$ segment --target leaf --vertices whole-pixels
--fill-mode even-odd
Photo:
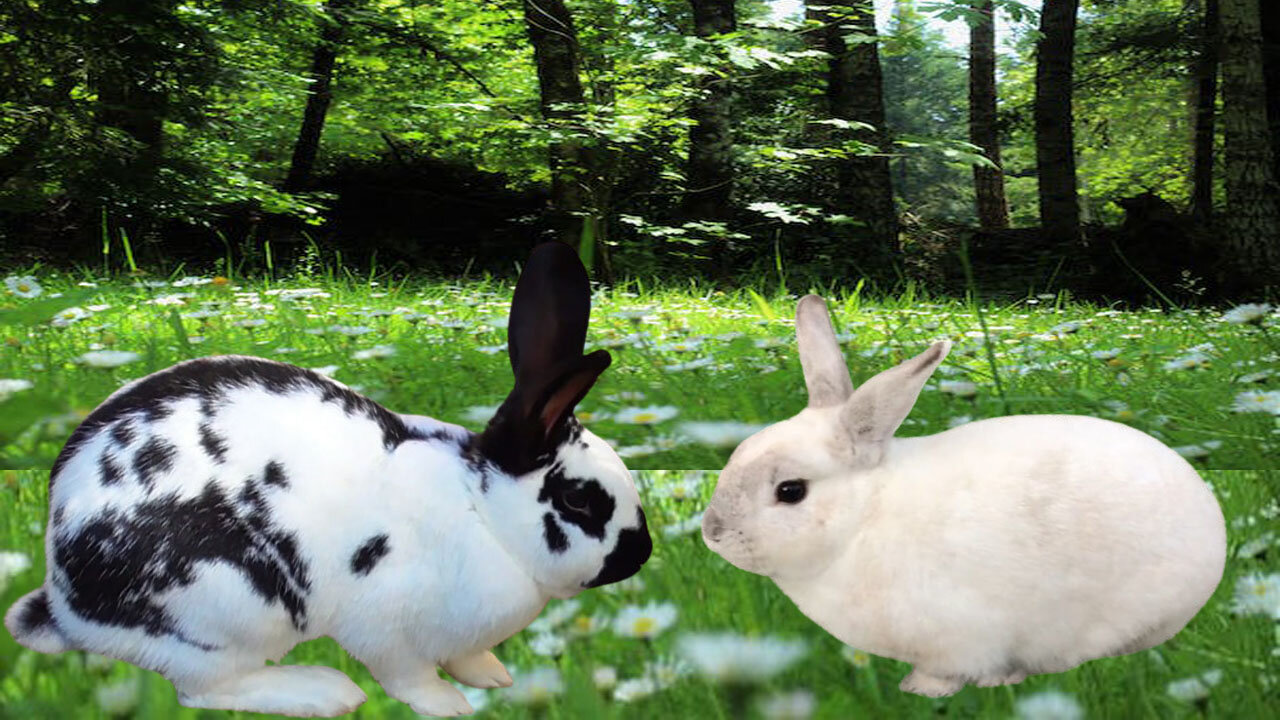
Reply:
[[[768,301],[751,288],[747,288],[746,291],[763,316],[767,319],[772,321],[776,319],[776,313]]]

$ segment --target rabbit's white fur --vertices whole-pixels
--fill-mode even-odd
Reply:
[[[985,686],[1019,682],[1026,674],[1064,671],[1092,658],[1138,651],[1164,642],[1185,626],[1218,587],[1225,559],[1225,526],[1213,493],[1184,459],[1150,436],[1125,425],[1085,416],[1051,415],[1010,416],[974,422],[928,437],[892,438],[923,385],[950,346],[944,342],[853,389],[841,358],[821,300],[809,295],[798,310],[797,328],[811,406],[743,441],[722,472],[703,525],[706,544],[739,568],[770,576],[806,615],[844,642],[867,651],[914,664],[901,688],[925,695],[948,695],[969,683]],[[807,479],[807,495],[795,505],[774,498],[778,482]]]
[[[281,363],[226,355],[181,363],[116,391],[72,436],[51,476],[46,582],[13,606],[4,619],[15,640],[42,653],[84,648],[159,672],[173,682],[183,705],[298,715],[335,715],[349,712],[365,700],[364,692],[336,669],[314,666],[267,666],[302,641],[330,635],[368,668],[387,692],[423,714],[456,715],[472,711],[463,694],[437,675],[438,666],[463,683],[479,687],[509,685],[512,679],[489,649],[528,625],[549,600],[631,575],[648,556],[649,539],[631,474],[609,446],[566,415],[608,362],[582,357],[591,367],[568,375],[567,392],[551,392],[552,411],[533,405],[536,459],[503,457],[525,463],[516,474],[485,454],[484,436],[428,417],[393,414],[330,379]],[[607,513],[566,515],[559,505],[567,489],[585,488],[608,504]],[[516,391],[489,429],[520,425]],[[526,347],[526,362],[582,363]],[[570,331],[560,350],[579,354],[582,340]],[[585,333],[586,305],[579,304],[581,328]],[[539,375],[526,367],[526,384]]]

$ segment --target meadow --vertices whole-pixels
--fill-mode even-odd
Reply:
[[[736,570],[705,549],[697,532],[699,515],[714,487],[715,471],[742,436],[800,410],[806,402],[791,323],[796,295],[780,290],[769,295],[631,283],[597,291],[587,343],[611,350],[615,363],[580,407],[583,422],[616,445],[638,477],[655,540],[655,556],[635,579],[550,605],[535,625],[496,649],[517,680],[511,691],[467,691],[482,716],[555,718],[926,717],[1056,718],[1275,717],[1280,707],[1280,473],[1272,470],[1280,453],[1280,347],[1275,312],[1263,305],[1228,310],[1117,310],[1077,302],[1064,295],[978,302],[905,295],[875,299],[854,291],[827,298],[856,383],[948,336],[956,344],[900,433],[929,434],[972,419],[1020,412],[1090,414],[1126,422],[1160,438],[1194,462],[1219,496],[1229,527],[1229,563],[1217,595],[1185,631],[1159,648],[996,689],[968,688],[950,699],[930,700],[897,691],[906,665],[848,649],[810,623],[768,580]],[[48,467],[74,425],[118,385],[188,357],[228,353],[259,355],[319,369],[394,409],[480,428],[510,387],[504,328],[511,284],[486,278],[451,282],[375,277],[109,279],[37,273],[11,277],[0,301],[0,600],[5,608],[42,579]],[[0,639],[0,718],[219,718],[229,713],[181,709],[168,682],[122,663],[74,652],[50,657],[20,649],[5,633]],[[371,696],[355,718],[413,718],[330,640],[301,645],[285,661],[330,664],[350,674]]]

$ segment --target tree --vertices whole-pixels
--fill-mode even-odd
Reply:
[[[283,187],[284,192],[297,192],[306,186],[313,171],[328,110],[332,101],[332,82],[336,60],[350,23],[349,12],[354,9],[354,0],[330,0],[326,3],[321,19],[322,26],[318,41],[313,51],[308,76],[310,84],[302,121],[293,150],[290,164]]]
[[[1267,98],[1266,104],[1274,159],[1274,176],[1280,181],[1280,4],[1272,0],[1259,0],[1263,48],[1263,61]]]
[[[732,159],[733,143],[731,121],[732,88],[727,77],[710,74],[698,79],[690,114],[694,123],[689,132],[689,150],[686,173],[686,189],[683,202],[683,214],[690,220],[725,222],[729,217],[734,178]],[[693,13],[695,35],[704,39],[732,32],[736,29],[735,0],[690,0]]]
[[[540,106],[543,117],[559,135],[549,143],[549,164],[551,175],[551,203],[557,235],[563,241],[577,247],[583,238],[584,222],[589,211],[592,174],[590,153],[580,138],[585,98],[579,72],[580,61],[577,35],[571,15],[563,0],[523,0],[524,22],[533,48],[539,86]]]
[[[1207,219],[1212,215],[1217,87],[1217,79],[1219,68],[1219,11],[1218,0],[1205,0],[1201,16],[1201,37],[1193,69],[1194,83],[1194,124],[1191,214],[1200,219]]]
[[[995,169],[977,165],[973,167],[974,186],[979,223],[982,228],[1008,228],[1009,214],[1002,173],[997,118],[997,98],[994,12],[991,0],[978,0],[973,7],[979,14],[979,20],[970,26],[969,71],[969,130],[970,142],[982,148],[985,155],[996,165]]]
[[[1040,219],[1044,234],[1048,240],[1073,243],[1080,239],[1080,231],[1073,129],[1072,93],[1075,27],[1079,0],[1045,0],[1041,10],[1040,39],[1037,45],[1034,114]]]
[[[1226,232],[1224,236],[1230,264],[1235,272],[1229,284],[1244,292],[1257,291],[1280,277],[1280,208],[1275,185],[1274,164],[1266,113],[1266,89],[1263,74],[1259,5],[1253,0],[1221,0],[1223,122],[1225,141],[1225,181],[1227,197]]]
[[[840,160],[837,169],[837,200],[841,209],[865,225],[877,253],[896,250],[898,230],[888,155],[890,148],[885,122],[883,86],[872,0],[839,0],[823,4],[823,10],[813,6],[807,14],[823,23],[822,34],[823,48],[829,55],[826,92],[829,109],[833,119],[854,123],[851,135],[856,142],[872,148],[875,154],[852,154]]]

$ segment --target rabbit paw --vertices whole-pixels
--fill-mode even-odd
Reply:
[[[190,708],[206,708],[279,714],[300,717],[332,717],[352,712],[366,700],[366,695],[348,676],[332,668],[323,666],[267,666],[192,693],[179,689],[179,703]]]
[[[450,683],[432,674],[413,686],[399,686],[387,689],[388,693],[411,706],[412,710],[420,715],[439,716],[455,716],[472,714],[474,710],[462,693]]]
[[[913,669],[901,682],[899,687],[902,691],[930,697],[940,697],[952,695],[964,687],[964,683],[958,680],[925,674],[918,669]]]
[[[482,652],[449,660],[442,665],[443,669],[456,680],[466,685],[477,688],[509,687],[514,682],[505,668],[492,652],[482,650]]]
[[[1026,673],[1018,671],[1005,674],[995,674],[980,678],[975,681],[974,685],[978,687],[992,687],[1017,684],[1023,681],[1026,677]]]

